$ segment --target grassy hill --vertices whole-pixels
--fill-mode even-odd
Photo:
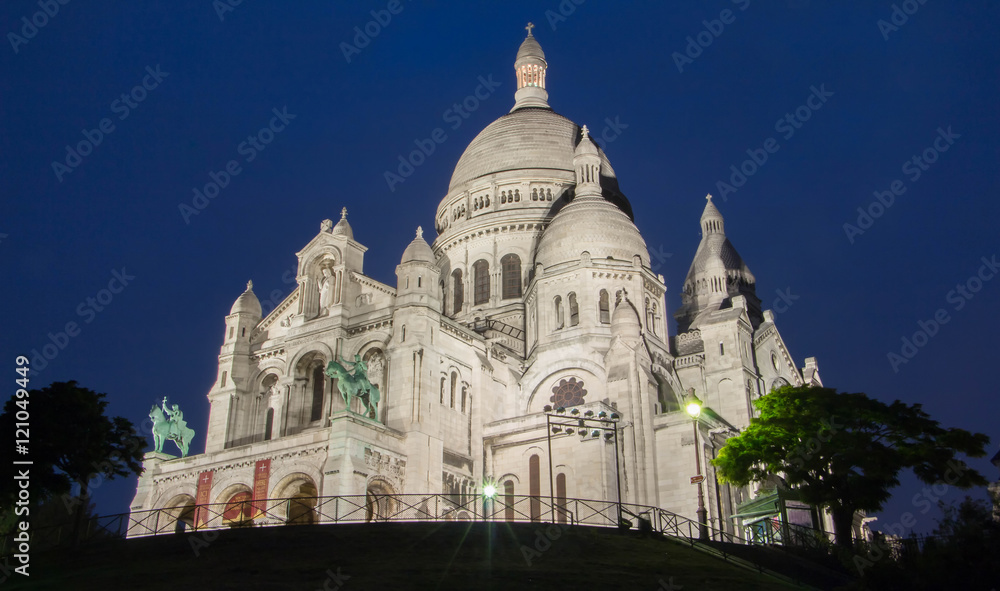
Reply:
[[[553,526],[549,524],[453,523],[391,523],[243,529],[191,533],[130,540],[111,540],[74,550],[62,550],[33,554],[30,580],[15,575],[2,586],[6,589],[71,590],[111,589],[134,590],[281,590],[446,589],[501,590],[558,589],[739,590],[799,588],[731,564],[673,540],[602,528]]]

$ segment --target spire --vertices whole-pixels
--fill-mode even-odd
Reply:
[[[701,224],[703,237],[712,234],[720,234],[724,236],[724,219],[721,213],[717,208],[712,201],[712,197],[709,193],[706,197],[707,202],[701,218]]]
[[[707,194],[705,207],[700,222],[702,237],[683,286],[681,296],[682,305],[674,315],[678,322],[678,332],[685,332],[698,326],[705,314],[734,306],[732,298],[743,295],[752,325],[756,328],[762,321],[760,301],[756,295],[755,278],[741,257],[725,235],[723,216],[712,201],[712,196]]]
[[[550,108],[547,102],[548,94],[545,87],[547,64],[542,48],[532,33],[533,24],[529,22],[526,28],[528,34],[518,50],[514,66],[517,82],[517,89],[515,93],[515,104],[512,111],[525,107]]]

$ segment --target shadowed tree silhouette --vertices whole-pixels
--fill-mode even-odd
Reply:
[[[28,410],[30,433],[27,454],[2,463],[0,482],[0,505],[10,508],[16,506],[22,480],[14,480],[18,469],[28,469],[30,473],[30,504],[26,505],[30,510],[45,500],[60,496],[68,516],[73,515],[77,529],[87,506],[93,479],[100,478],[111,480],[117,476],[141,475],[143,451],[147,444],[145,438],[137,434],[132,422],[120,416],[110,417],[105,415],[107,404],[106,395],[78,386],[75,381],[53,383],[47,387],[30,391],[26,398],[13,397],[7,401],[0,417],[0,432],[15,435],[18,411]],[[13,460],[31,460],[31,466],[13,465]]]

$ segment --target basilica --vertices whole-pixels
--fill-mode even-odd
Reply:
[[[698,503],[691,476],[704,474],[704,503],[711,526],[737,532],[757,491],[719,484],[708,463],[728,438],[750,423],[754,399],[780,385],[821,384],[815,358],[797,365],[778,331],[773,312],[762,308],[754,276],[726,235],[723,215],[708,196],[700,221],[701,241],[680,291],[682,304],[668,321],[664,277],[652,271],[647,244],[634,223],[635,215],[607,155],[582,126],[556,113],[548,102],[545,54],[530,29],[513,62],[517,86],[512,110],[484,128],[463,151],[435,214],[435,237],[417,227],[397,266],[395,286],[372,279],[363,268],[366,246],[356,240],[345,208],[337,220],[317,220],[319,232],[297,254],[297,288],[266,317],[250,284],[225,318],[217,376],[209,391],[205,453],[181,458],[150,451],[131,508],[133,516],[152,509],[230,503],[223,520],[247,519],[237,504],[272,499],[302,499],[295,507],[260,516],[265,520],[325,520],[310,511],[324,497],[351,495],[381,499],[410,494],[433,494],[452,501],[424,507],[425,516],[460,518],[464,500],[481,495],[484,483],[494,483],[501,500],[515,497],[612,500],[657,507],[694,519]],[[616,417],[614,439],[581,434],[553,436],[547,420],[558,410],[567,416]],[[328,369],[333,361],[356,374],[363,369],[379,401],[347,397]],[[692,389],[705,407],[696,424],[684,410],[686,393]],[[527,519],[544,519],[540,502],[524,506]],[[191,512],[174,517],[191,521]]]

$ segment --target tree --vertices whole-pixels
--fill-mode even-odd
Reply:
[[[879,511],[890,496],[890,489],[899,483],[898,473],[909,468],[925,483],[941,482],[962,488],[986,485],[984,477],[954,456],[959,453],[972,457],[983,457],[988,436],[954,428],[946,429],[924,412],[919,404],[908,405],[897,400],[889,405],[860,393],[839,393],[829,388],[785,386],[760,398],[753,403],[760,413],[741,434],[729,439],[713,462],[721,480],[740,486],[777,476],[800,493],[803,501],[831,510],[838,545],[849,547],[852,542],[851,532],[854,515],[858,510]]]
[[[53,383],[47,387],[30,391],[27,398],[12,398],[8,400],[0,417],[0,432],[14,434],[18,411],[28,410],[29,419],[28,454],[13,459],[30,459],[30,507],[37,508],[41,502],[59,496],[78,527],[87,505],[95,478],[112,479],[142,472],[143,450],[148,443],[136,431],[130,420],[119,416],[109,418],[104,414],[108,403],[103,394],[78,386],[75,381]],[[0,478],[0,505],[12,507],[20,492],[15,468],[23,468],[6,461],[0,470],[15,472]]]

